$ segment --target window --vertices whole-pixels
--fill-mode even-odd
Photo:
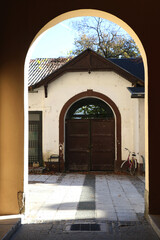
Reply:
[[[42,112],[39,111],[35,112],[30,111],[29,114],[29,166],[32,166],[33,164],[33,162],[38,162],[40,166],[41,164],[42,166]]]
[[[98,99],[92,98],[86,98],[88,99],[83,99],[73,104],[69,110],[67,114],[66,120],[67,119],[107,119],[114,118],[113,113],[110,107],[104,102]]]

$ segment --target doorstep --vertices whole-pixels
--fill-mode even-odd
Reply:
[[[5,219],[1,219],[0,217],[0,239],[3,240],[9,240],[12,235],[16,232],[21,225],[21,218]]]
[[[148,217],[150,223],[153,228],[159,237],[160,239],[160,215],[155,215],[149,214]]]

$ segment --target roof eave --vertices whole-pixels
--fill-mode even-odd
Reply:
[[[145,98],[145,94],[143,93],[141,94],[131,94],[131,98]]]
[[[62,75],[67,72],[84,71],[88,72],[95,71],[113,71],[129,81],[133,84],[133,85],[138,84],[141,86],[144,86],[144,82],[140,79],[136,77],[119,66],[93,51],[94,50],[88,49],[86,49],[86,50],[77,56],[66,63],[61,67],[43,79],[39,82],[31,86],[32,88],[33,89],[34,89],[47,84],[53,81]],[[95,65],[91,65],[93,64],[91,57],[92,58],[95,60],[97,57],[97,61],[101,62],[102,64],[102,66],[101,67],[98,62],[97,66],[99,66],[96,69]],[[84,61],[81,67],[80,65],[81,63],[85,57],[87,58],[85,62]]]

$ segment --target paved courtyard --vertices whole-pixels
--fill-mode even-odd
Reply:
[[[12,238],[12,240],[29,239],[77,239],[124,239],[142,239],[155,240],[159,239],[144,217],[144,178],[125,175],[103,174],[83,174],[72,173],[68,174],[46,175],[29,175],[29,197],[28,212],[23,221],[23,225]]]

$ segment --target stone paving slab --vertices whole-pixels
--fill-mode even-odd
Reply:
[[[138,220],[137,215],[137,213],[144,213],[144,199],[141,195],[141,194],[131,182],[131,179],[125,176],[109,175],[105,175],[107,176],[96,176],[96,183],[97,188],[96,193],[97,197],[96,201],[97,215],[98,218],[105,218],[108,220],[119,220],[121,221],[126,220],[131,221],[136,221]],[[142,191],[144,191],[143,188]],[[144,189],[144,184],[143,187]]]
[[[75,218],[77,207],[82,189],[83,184],[85,175],[68,174],[63,176],[60,174],[55,177],[46,175],[49,178],[38,177],[39,180],[40,178],[43,183],[37,182],[37,177],[35,180],[36,184],[29,184],[29,197],[30,201],[29,206],[29,214],[24,222],[39,222],[45,220],[53,220],[70,219]],[[33,181],[33,177],[31,180]]]
[[[64,240],[86,240],[97,240],[101,239],[110,240],[158,240],[158,237],[144,217],[144,201],[143,197],[144,189],[144,182],[140,179],[128,176],[102,175],[97,175],[93,177],[89,177],[87,181],[85,181],[86,177],[84,174],[60,174],[55,176],[35,176],[29,177],[30,182],[29,187],[30,200],[29,207],[29,214],[25,219],[21,228],[13,235],[14,236],[6,239],[15,240]],[[85,224],[99,224],[101,227],[101,231],[70,231],[71,225],[76,223]],[[91,207],[90,203],[95,202],[95,204]]]
[[[11,237],[20,226],[21,224],[21,219],[19,218],[15,218],[13,219],[8,219],[0,220],[0,239],[3,240],[9,240]]]
[[[148,216],[149,220],[149,221],[155,231],[159,237],[160,239],[160,215],[150,215]]]
[[[112,240],[158,240],[159,238],[153,230],[151,226],[144,220],[142,222],[122,221],[92,221],[92,223],[96,223],[103,224],[102,231],[89,232],[83,231],[79,232],[73,231],[69,231],[69,226],[75,221],[59,221],[47,223],[35,224],[24,224],[10,240],[54,240],[82,240],[100,240],[98,239]],[[86,220],[86,218],[83,222],[91,223],[91,220]],[[83,223],[80,221],[76,221],[76,223]]]
[[[55,175],[39,175],[35,176],[33,175],[29,176],[29,180],[31,183],[35,182],[35,184],[29,184],[29,197],[30,201],[29,206],[29,214],[26,219],[26,222],[40,222],[44,220],[62,220],[90,218],[105,219],[111,221],[119,220],[120,221],[126,220],[131,221],[138,221],[137,213],[144,213],[144,200],[143,196],[144,190],[144,183],[139,178],[130,176],[109,174],[101,175],[90,175],[86,176],[85,174],[59,174]],[[90,181],[85,182],[86,177],[90,178]],[[94,209],[91,209],[92,204]]]
[[[140,179],[136,177],[113,175],[115,174],[87,176],[84,174],[60,174],[56,176],[49,176],[45,177],[41,176],[31,177],[29,187],[30,200],[29,207],[29,214],[25,219],[22,226],[18,231],[10,240],[52,240],[68,240],[86,240],[96,240],[100,239],[111,240],[158,240],[157,236],[144,217],[144,200],[143,196],[144,192],[144,182]],[[101,231],[70,231],[71,224],[90,224],[95,223],[101,225]]]

